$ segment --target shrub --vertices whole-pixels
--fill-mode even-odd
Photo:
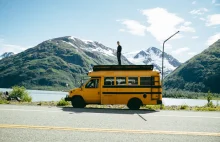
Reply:
[[[209,90],[208,92],[207,98],[208,104],[209,104],[212,99],[212,95],[213,96]]]
[[[214,107],[214,105],[213,105],[212,101],[211,101],[213,96],[210,91],[208,91],[207,98],[208,103],[207,104],[208,107]]]
[[[3,92],[0,92],[0,104],[8,104],[9,103],[3,95]]]
[[[214,105],[212,101],[211,100],[208,104],[207,102],[207,106],[210,107],[214,107]]]
[[[32,97],[30,96],[29,95],[29,94],[26,90],[26,88],[22,86],[23,87],[15,86],[11,88],[13,89],[11,93],[10,92],[10,97],[18,97],[22,100],[20,101],[27,102],[31,102],[32,101]]]
[[[61,99],[57,104],[57,106],[66,106],[71,104],[63,99],[65,98],[61,98]]]
[[[188,105],[181,105],[180,108],[182,110],[184,110],[188,108]]]

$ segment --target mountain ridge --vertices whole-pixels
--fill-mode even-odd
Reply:
[[[128,53],[130,52],[125,53],[125,57],[131,62],[135,64],[145,64],[145,65],[149,64],[153,64],[155,69],[156,70],[161,71],[162,69],[162,51],[159,49],[155,47],[150,47],[138,51],[132,52]],[[182,64],[176,59],[170,55],[164,52],[164,74],[165,76],[172,72],[175,69]]]
[[[209,90],[214,93],[220,93],[220,89],[218,83],[217,83],[220,79],[220,39],[211,45],[206,49],[199,54],[188,60],[183,64],[166,77],[164,81],[164,85],[165,89],[176,89],[197,92],[208,92]]]

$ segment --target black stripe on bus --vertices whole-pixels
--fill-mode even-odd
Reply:
[[[161,86],[151,86],[149,85],[139,86],[125,85],[116,85],[118,86],[114,85],[106,85],[102,87],[105,88],[161,88]]]
[[[104,92],[101,94],[161,94],[161,92]]]

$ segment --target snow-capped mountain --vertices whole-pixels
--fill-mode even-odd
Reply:
[[[7,57],[14,55],[14,53],[12,52],[6,52],[1,55],[0,56],[0,60]]]
[[[93,62],[92,64],[117,64],[116,50],[106,46],[99,42],[90,40],[86,40],[71,36],[64,36],[66,37],[61,37],[52,39],[47,42],[52,42],[52,43],[57,45],[58,46],[69,46],[73,50],[79,55],[82,57],[82,56],[87,60],[89,60]],[[132,64],[127,59],[127,58],[122,55],[121,58],[122,64],[126,64],[127,65]]]
[[[56,40],[61,40],[59,39],[63,40],[63,42],[68,44],[77,49],[79,49],[95,52],[99,52],[107,56],[115,56],[115,52],[116,52],[114,49],[107,47],[100,43],[96,41],[89,40],[85,40],[77,38],[77,37],[70,36],[68,37],[64,37],[53,39]]]
[[[129,52],[131,53],[125,53],[124,55],[128,60],[134,64],[139,65],[154,65],[154,69],[160,71],[162,70],[162,51],[159,49],[155,47],[149,47],[151,48],[140,50],[142,51]],[[180,65],[182,64],[176,59],[170,55],[166,53],[164,53],[164,74],[165,76],[172,72],[174,69]]]

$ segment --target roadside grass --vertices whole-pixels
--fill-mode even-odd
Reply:
[[[143,106],[139,109],[146,110],[150,110],[152,111],[157,110],[164,110],[185,111],[220,111],[220,106],[218,106],[208,107],[207,105],[203,106],[192,106],[182,105],[178,106],[174,105],[170,106],[166,106],[162,105],[162,109],[160,105],[145,105],[147,106]],[[0,104],[9,104],[20,105],[37,106],[47,106],[68,107],[72,107],[70,103],[69,102],[65,102],[65,100],[56,101],[52,101],[44,102],[43,101],[39,102],[19,102],[21,103],[14,101],[11,102],[3,100],[0,99]],[[126,105],[87,105],[86,108],[103,108],[109,109],[107,108],[114,109],[128,109]]]
[[[61,100],[57,102],[57,106],[66,106],[70,105],[70,102],[65,101],[64,98],[61,98]]]
[[[192,106],[184,105],[176,106],[178,105],[164,106],[161,108],[164,110],[181,110],[196,111],[220,111],[220,107],[217,103],[217,105],[207,106],[209,105],[201,106]],[[161,110],[160,107],[160,105],[147,105],[143,107],[143,108],[151,110]]]

